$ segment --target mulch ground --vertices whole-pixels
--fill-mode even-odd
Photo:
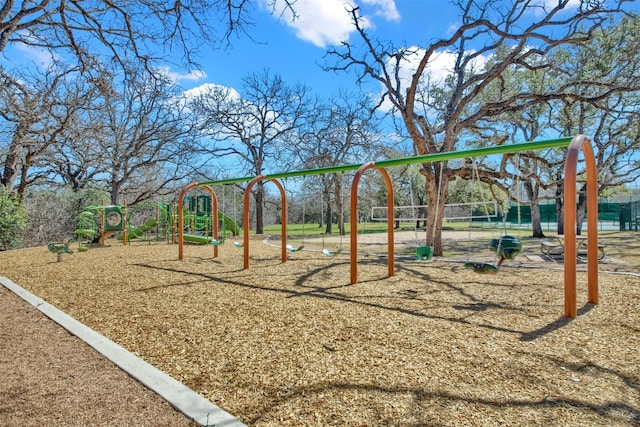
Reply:
[[[177,379],[251,426],[316,425],[426,425],[471,426],[496,425],[634,426],[640,424],[640,281],[637,275],[600,274],[600,305],[586,305],[585,273],[579,273],[578,318],[570,320],[563,317],[563,273],[561,269],[531,268],[513,263],[494,275],[475,274],[458,263],[438,261],[422,262],[400,255],[395,277],[386,278],[386,259],[375,256],[360,256],[359,283],[349,286],[349,257],[343,254],[329,259],[310,249],[290,254],[287,263],[280,263],[280,250],[257,240],[251,243],[251,269],[242,269],[242,250],[228,243],[219,247],[220,256],[214,260],[212,246],[185,246],[185,260],[177,261],[177,245],[137,243],[125,247],[117,245],[64,256],[60,263],[42,247],[0,253],[0,273]]]

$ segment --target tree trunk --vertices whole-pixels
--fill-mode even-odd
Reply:
[[[325,222],[326,226],[325,230],[325,234],[332,234],[332,223],[333,217],[332,219],[333,214],[331,196],[330,198],[330,193],[328,193],[325,198]]]
[[[320,217],[320,228],[325,227],[325,234],[332,234],[332,218],[333,210],[332,212],[331,189],[332,187],[329,175],[323,175],[321,178],[322,191]]]
[[[581,235],[582,228],[585,218],[586,213],[587,197],[587,192],[588,190],[586,184],[582,186],[582,187],[579,193],[578,198],[577,212],[576,217],[577,227],[576,231],[577,235]]]
[[[16,168],[18,156],[16,150],[10,150],[5,159],[4,168],[0,183],[8,189],[13,190],[17,176],[17,168]]]
[[[429,168],[426,164],[426,188],[428,196],[427,228],[426,245],[433,247],[434,252],[433,256],[442,256],[443,252],[442,247],[442,224],[444,216],[445,206],[448,190],[449,178],[446,172],[440,173],[440,168],[446,167],[442,162]],[[439,183],[440,177],[442,179]]]
[[[4,185],[8,190],[12,191],[18,176],[17,166],[20,155],[21,144],[24,140],[26,133],[25,125],[19,124],[16,129],[13,136],[4,162],[2,175],[0,177],[0,184]]]
[[[118,204],[118,199],[122,181],[117,179],[120,172],[119,170],[115,170],[111,172],[110,195],[110,204],[114,205]]]
[[[344,236],[346,234],[344,212],[343,188],[342,183],[343,178],[342,175],[336,175],[336,177],[334,180],[335,198],[337,214],[337,223],[340,235]]]
[[[530,181],[525,181],[524,184],[525,191],[528,199],[531,203],[530,210],[531,208],[531,215],[532,237],[537,238],[541,238],[545,237],[542,229],[541,222],[540,205],[539,207],[537,190]]]
[[[563,178],[562,173],[556,177],[559,182],[556,191],[556,201],[555,199],[557,222],[557,235],[564,235],[564,212],[563,199],[564,189]]]
[[[531,206],[531,214],[532,236],[534,238],[544,238],[545,236],[542,229],[541,222],[540,205],[535,201]]]
[[[256,189],[254,193],[255,206],[256,218],[256,234],[264,234],[264,185],[261,181],[256,184]]]

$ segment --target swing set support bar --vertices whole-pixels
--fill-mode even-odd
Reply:
[[[563,138],[487,147],[458,151],[428,154],[424,155],[377,161],[375,162],[375,166],[381,168],[386,168],[421,163],[431,163],[443,161],[501,154],[540,150],[550,148],[567,147],[572,140],[570,137]],[[297,171],[289,171],[263,175],[265,179],[283,179],[288,178],[354,171],[363,166],[363,163],[335,166]],[[254,176],[241,177],[210,181],[200,182],[201,186],[208,185],[213,186],[248,182],[254,179]]]
[[[568,147],[565,164],[564,207],[565,244],[564,279],[565,317],[576,318],[576,285],[577,265],[576,236],[577,232],[576,207],[577,162],[581,150],[586,164],[587,186],[587,233],[588,303],[598,304],[598,247],[597,224],[597,174],[594,155],[590,140],[583,135],[578,136],[546,140],[424,155],[357,164],[327,167],[307,170],[283,172],[253,177],[242,177],[190,184],[183,189],[179,202],[179,232],[182,233],[182,201],[184,194],[194,187],[231,184],[249,182],[244,197],[244,269],[249,268],[249,196],[252,185],[261,180],[273,181],[280,189],[282,204],[282,263],[286,262],[287,253],[286,242],[286,195],[282,186],[278,179],[352,171],[357,171],[352,183],[350,214],[351,231],[351,284],[357,283],[357,234],[352,231],[357,229],[357,187],[363,172],[374,167],[383,175],[388,192],[388,208],[387,218],[393,218],[393,188],[388,174],[385,168],[420,163],[431,163],[451,160],[564,147]],[[394,276],[394,239],[393,220],[388,222],[388,276]],[[182,238],[180,238],[179,260],[183,258],[182,247]]]
[[[184,187],[179,196],[178,203],[178,230],[179,260],[183,260],[184,254],[184,198],[190,190],[197,187],[201,187],[208,191],[211,196],[211,217],[213,229],[212,231],[214,240],[218,238],[218,199],[216,194],[210,186],[208,185],[197,183],[191,183]],[[219,256],[218,246],[214,246],[214,258]]]
[[[287,199],[285,190],[281,182],[274,178],[268,178],[264,175],[259,175],[250,180],[244,192],[243,215],[243,246],[244,252],[243,269],[249,269],[249,222],[250,218],[249,213],[249,199],[252,187],[257,183],[264,180],[269,181],[274,183],[280,192],[281,200],[281,259],[284,264],[287,260]]]
[[[395,266],[394,262],[395,258],[394,249],[394,223],[393,219],[394,211],[394,193],[392,181],[388,172],[384,168],[376,166],[376,163],[370,162],[362,165],[356,172],[352,182],[350,200],[350,227],[351,231],[350,236],[350,283],[354,284],[358,282],[357,265],[357,255],[358,245],[357,241],[358,235],[357,231],[358,223],[357,209],[358,197],[358,185],[363,174],[370,169],[375,169],[380,172],[384,179],[387,191],[387,240],[388,254],[387,258],[388,266],[388,277],[394,276],[395,272]]]
[[[598,211],[598,202],[597,198],[598,192],[597,171],[593,149],[589,140],[583,135],[577,135],[571,142],[568,148],[565,163],[564,205],[563,203],[564,216],[565,249],[564,258],[564,281],[565,317],[575,318],[577,314],[576,297],[577,252],[576,239],[577,230],[576,205],[577,164],[580,151],[583,153],[586,166],[587,194],[587,281],[588,285],[587,294],[588,303],[598,304],[598,235],[597,231]]]

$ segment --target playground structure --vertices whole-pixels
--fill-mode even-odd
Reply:
[[[102,246],[108,238],[114,236],[125,245],[136,239],[150,242],[163,240],[176,243],[177,221],[174,206],[162,203],[152,204],[142,204],[129,209],[125,201],[124,205],[92,205],[85,208],[78,216],[78,227],[75,231],[78,243],[78,252],[88,251],[93,243],[99,242]],[[183,231],[188,231],[183,234],[184,240],[196,244],[211,244],[218,245],[224,241],[224,235],[220,237],[214,229],[213,220],[210,216],[212,212],[210,198],[205,196],[186,198],[191,207],[185,218]],[[223,229],[236,236],[240,229],[233,220],[220,212],[219,217],[223,222]],[[141,218],[132,219],[137,216]]]
[[[274,182],[280,193],[282,220],[281,251],[282,264],[287,261],[287,200],[286,193],[279,179],[292,177],[356,171],[351,185],[350,208],[351,230],[357,230],[358,194],[358,185],[363,174],[368,170],[375,170],[381,174],[384,179],[387,192],[387,218],[394,218],[394,191],[390,177],[385,168],[418,163],[429,163],[491,155],[532,151],[550,148],[567,147],[564,172],[565,179],[564,206],[576,206],[577,165],[579,154],[582,150],[586,166],[586,178],[588,188],[597,188],[597,178],[594,154],[589,140],[583,134],[571,138],[561,138],[557,139],[433,154],[365,163],[255,176],[234,178],[207,182],[194,182],[184,187],[178,199],[178,257],[181,261],[184,257],[184,199],[188,192],[195,188],[203,188],[211,194],[212,206],[213,235],[218,236],[218,199],[211,186],[248,182],[244,193],[243,216],[244,220],[243,241],[237,245],[243,248],[243,267],[248,270],[250,258],[249,221],[249,198],[252,187],[259,181]],[[577,317],[576,291],[577,258],[576,247],[576,235],[577,221],[575,209],[564,209],[565,238],[566,246],[564,269],[564,313],[566,317]],[[587,247],[587,272],[588,290],[587,299],[589,303],[598,304],[598,275],[597,192],[589,191],[587,197],[587,230],[588,234]],[[352,232],[350,236],[350,284],[356,284],[358,280],[358,233]],[[393,221],[387,221],[387,273],[389,277],[395,275],[394,252],[394,232]],[[515,241],[508,255],[500,247],[501,239],[495,243],[497,253],[502,255],[501,261],[515,255],[519,250]],[[218,257],[217,246],[214,252],[214,257]]]

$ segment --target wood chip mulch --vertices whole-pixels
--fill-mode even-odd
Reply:
[[[280,263],[280,250],[256,240],[251,242],[251,268],[243,271],[242,251],[229,243],[219,247],[220,257],[212,259],[213,246],[185,246],[185,260],[177,260],[178,246],[165,243],[117,245],[66,255],[60,263],[42,247],[0,253],[0,273],[182,382],[251,426],[381,425],[491,426],[495,425],[640,426],[640,279],[635,275],[600,274],[600,305],[586,305],[585,273],[579,273],[578,318],[571,320],[563,318],[563,272],[558,270],[505,267],[496,275],[477,275],[456,262],[424,262],[399,257],[396,276],[387,279],[385,258],[361,256],[358,284],[349,286],[349,257],[343,254],[332,258],[307,250],[289,254],[288,262]]]

